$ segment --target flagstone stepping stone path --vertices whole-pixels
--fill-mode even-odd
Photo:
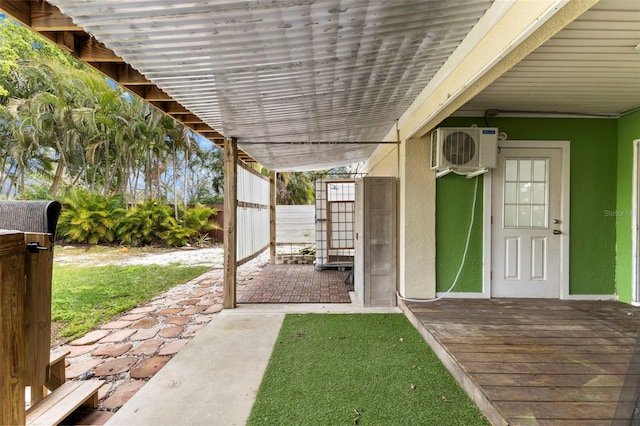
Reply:
[[[214,269],[153,299],[146,304],[135,308],[79,338],[57,349],[68,350],[66,373],[68,380],[79,380],[97,377],[107,382],[98,392],[100,404],[97,410],[87,411],[81,414],[77,424],[103,424],[123,405],[155,374],[207,324],[222,310],[223,293],[221,269]]]

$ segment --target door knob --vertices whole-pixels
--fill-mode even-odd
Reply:
[[[555,224],[559,224],[560,222],[560,220],[558,219],[553,219],[553,223]]]
[[[556,229],[557,230],[553,230],[553,234],[555,235],[559,235],[563,233],[561,231]]]

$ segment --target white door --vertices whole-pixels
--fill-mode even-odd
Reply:
[[[560,298],[561,294],[560,282],[562,275],[561,249],[563,228],[561,207],[562,195],[562,152],[560,148],[515,148],[501,147],[498,159],[498,167],[493,171],[492,184],[492,297]]]

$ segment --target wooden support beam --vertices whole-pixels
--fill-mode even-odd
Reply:
[[[83,31],[83,29],[75,24],[73,22],[71,18],[65,15],[55,6],[47,2],[32,2],[30,20],[30,26],[37,31]]]
[[[79,54],[76,51],[76,46],[79,46],[79,44],[76,40],[77,34],[70,32],[44,31],[37,33],[45,39],[54,44],[62,50],[71,55],[78,58]]]
[[[171,101],[172,98],[160,89],[153,85],[143,86],[142,84],[137,86],[130,86],[127,88],[130,92],[135,94],[147,101],[154,102]]]
[[[199,133],[216,143],[215,140],[219,140],[220,136],[223,136],[215,130],[210,128],[208,129],[203,128],[199,129],[193,129],[192,125],[190,123],[186,126],[198,133]]]
[[[201,132],[215,132],[215,130],[213,129],[208,125],[202,122],[198,122],[200,123],[195,123],[191,126],[190,127],[196,131]]]
[[[44,31],[39,33],[54,43],[63,50],[70,54],[75,55],[76,49],[76,33],[71,31],[51,32],[46,32]]]
[[[0,425],[25,425],[25,347],[24,324],[25,272],[25,264],[26,246],[24,240],[24,234],[16,231],[0,231]]]
[[[177,114],[172,116],[179,121],[185,124],[196,124],[203,123],[201,119],[199,119],[196,115],[192,114]]]
[[[88,63],[97,62],[109,62],[124,63],[124,60],[118,56],[111,50],[102,43],[91,37],[84,40],[76,51],[78,54],[79,59]]]
[[[269,176],[270,196],[270,264],[275,265],[276,261],[276,243],[277,245],[276,236],[276,171],[271,171]]]
[[[226,138],[224,146],[224,223],[223,227],[224,237],[224,297],[223,306],[226,310],[236,308],[237,237],[237,167],[238,161],[237,140],[234,138]]]
[[[151,101],[150,103],[170,115],[175,114],[186,114],[190,113],[190,111],[178,103],[174,101]]]
[[[27,26],[31,26],[31,8],[34,3],[24,0],[0,0],[0,9],[10,16],[15,20]]]
[[[154,84],[143,75],[129,65],[130,64],[117,64],[118,71],[117,76],[118,76],[117,81],[121,84],[126,87],[138,85],[149,85]]]
[[[102,62],[92,62],[90,65],[121,85],[128,89],[129,86],[146,85],[151,85],[154,84],[136,70],[132,68],[129,64],[124,63]]]
[[[185,125],[188,127],[192,130],[206,138],[210,140],[212,139],[216,139],[220,134],[216,132],[210,131],[204,131],[196,130],[192,129],[190,125]],[[222,145],[218,144],[215,145],[219,146],[222,150],[223,148],[223,143]],[[247,154],[241,153],[245,156]]]

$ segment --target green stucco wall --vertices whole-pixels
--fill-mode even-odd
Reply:
[[[482,261],[483,239],[482,219],[483,215],[483,177],[468,180],[464,177],[451,173],[437,180],[436,187],[436,292],[442,292],[447,291],[453,283],[461,262],[467,238],[476,179],[478,183],[474,222],[469,247],[465,264],[453,292],[475,292],[482,291]]]
[[[633,141],[640,138],[640,111],[622,117],[618,121],[618,144],[617,167],[617,203],[615,213],[617,238],[616,239],[616,281],[619,300],[629,303],[632,301],[632,231],[631,224],[634,207],[632,204],[633,145]]]
[[[489,118],[489,125],[507,133],[509,140],[571,140],[570,255],[570,294],[614,294],[615,288],[616,250],[616,216],[609,213],[616,210],[618,121],[612,119],[555,118]],[[463,248],[469,216],[469,208],[461,208],[458,204],[466,200],[465,206],[469,206],[473,182],[446,176],[437,182],[437,256],[437,291],[445,291],[451,283],[451,270],[455,274]],[[460,284],[453,291],[481,292],[482,234],[473,236],[474,244],[470,249],[466,266]],[[485,126],[484,118],[448,118],[439,127]],[[482,209],[480,205],[475,215],[482,215]],[[451,254],[460,251],[456,257]]]

